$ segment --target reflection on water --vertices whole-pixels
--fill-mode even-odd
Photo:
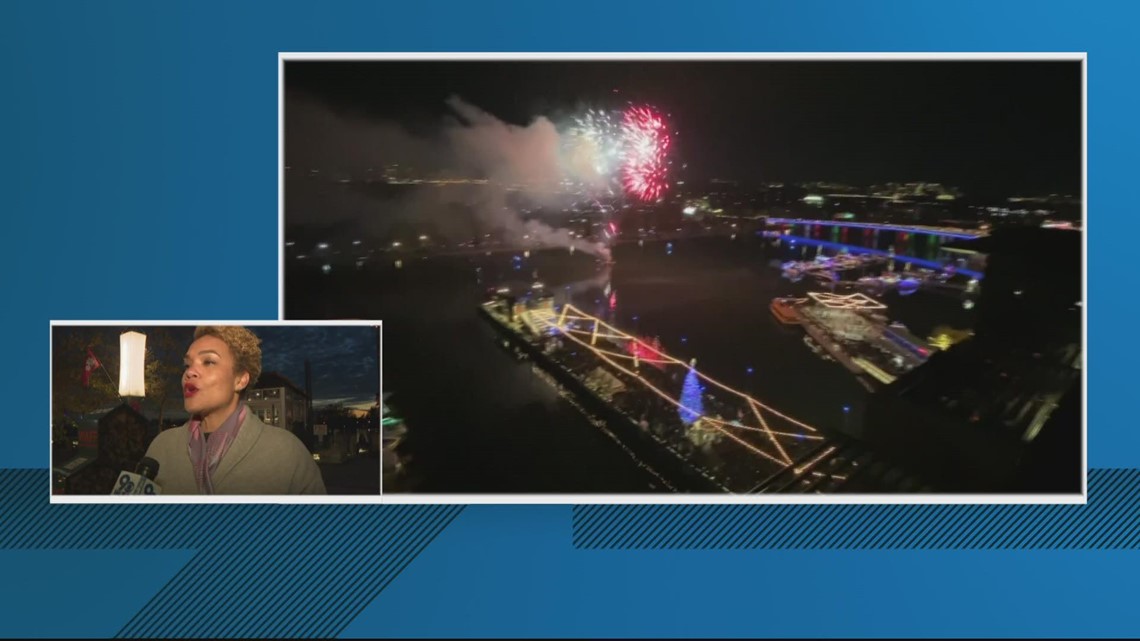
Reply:
[[[740,237],[621,244],[614,249],[614,264],[604,264],[587,255],[559,250],[537,251],[516,260],[513,253],[418,259],[393,268],[347,272],[289,271],[286,281],[286,315],[290,318],[371,318],[384,320],[384,387],[392,394],[389,403],[406,421],[409,432],[405,444],[410,475],[401,490],[425,492],[641,492],[664,490],[661,483],[531,370],[531,365],[504,348],[474,309],[494,288],[504,285],[526,288],[539,279],[560,305],[567,301],[633,334],[659,341],[664,349],[680,359],[697,359],[702,372],[823,430],[857,432],[866,391],[846,370],[813,354],[803,343],[802,331],[779,324],[768,309],[774,297],[801,296],[822,286],[812,277],[793,282],[783,278],[778,265],[804,250],[758,238]],[[904,322],[916,335],[925,336],[937,326],[972,327],[972,316],[957,297],[923,290],[905,296],[896,289],[881,294],[892,319]]]

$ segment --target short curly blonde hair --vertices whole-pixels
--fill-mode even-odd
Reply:
[[[234,355],[236,374],[249,373],[249,382],[241,392],[243,398],[257,381],[262,371],[262,353],[260,345],[261,339],[249,329],[239,326],[200,326],[195,329],[194,341],[204,336],[212,336],[218,338],[226,344]]]

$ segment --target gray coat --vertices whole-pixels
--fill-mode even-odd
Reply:
[[[248,411],[237,436],[211,476],[215,494],[274,495],[325,494],[326,490],[318,467],[308,450],[297,437],[285,429],[266,425],[252,411]],[[151,443],[146,455],[158,461],[159,469],[156,481],[163,495],[199,494],[188,450],[189,424],[160,433]]]

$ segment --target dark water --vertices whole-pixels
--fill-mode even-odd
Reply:
[[[802,343],[802,330],[779,325],[768,310],[771,298],[822,290],[810,281],[788,282],[771,263],[789,259],[789,250],[755,237],[674,240],[671,253],[664,243],[626,244],[615,248],[615,264],[607,269],[588,255],[553,249],[514,259],[515,253],[406,260],[402,269],[335,269],[329,274],[299,270],[286,272],[286,316],[291,319],[346,318],[379,319],[384,322],[384,388],[393,395],[389,404],[408,422],[409,475],[401,489],[418,492],[659,492],[660,484],[629,454],[532,373],[529,362],[519,362],[498,346],[492,329],[474,312],[489,288],[507,281],[525,285],[537,278],[562,301],[568,299],[584,311],[610,319],[618,328],[647,337],[659,337],[666,350],[682,359],[696,358],[702,372],[823,430],[858,434],[866,391],[845,368],[816,358]],[[901,320],[922,337],[939,323],[962,327],[973,322],[958,299],[922,292],[909,296],[885,295],[893,319]]]

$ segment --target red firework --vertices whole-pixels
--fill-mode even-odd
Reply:
[[[623,113],[623,142],[624,154],[622,168],[622,182],[626,192],[644,201],[654,201],[661,197],[667,187],[667,170],[666,157],[671,143],[664,117],[652,108],[647,106],[632,106]]]

